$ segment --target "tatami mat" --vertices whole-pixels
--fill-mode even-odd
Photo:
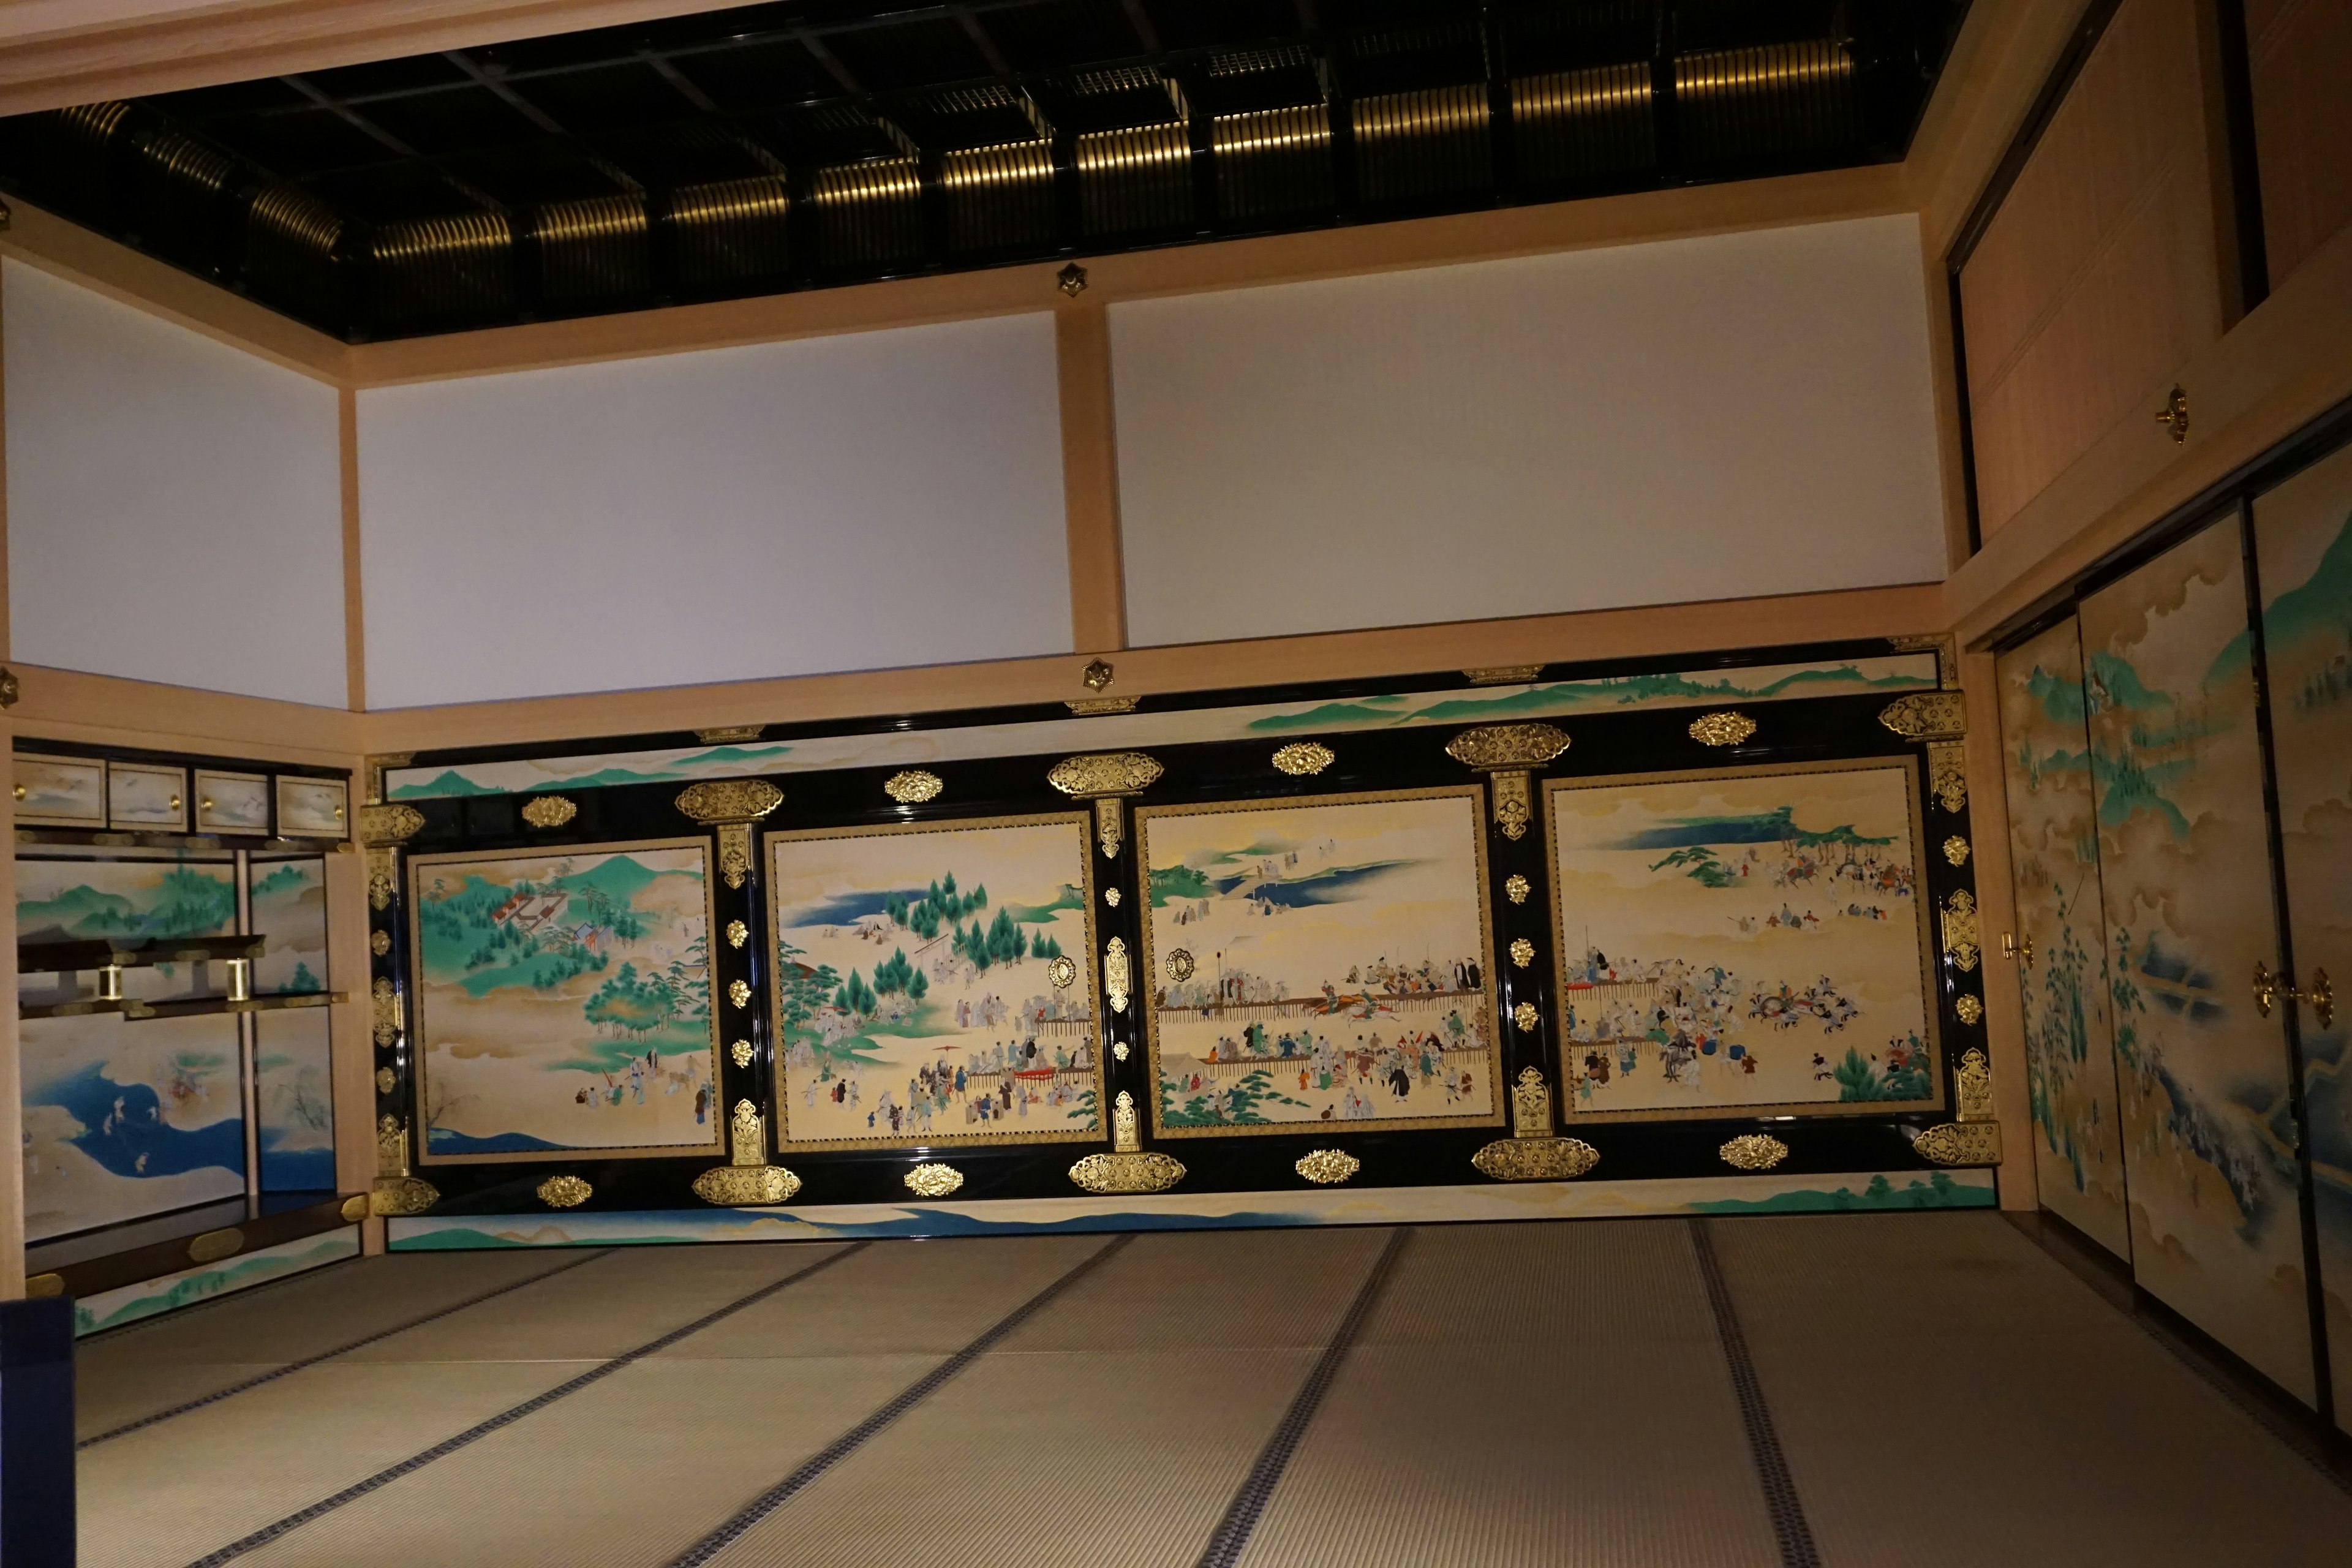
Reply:
[[[499,1568],[531,1563],[626,1568],[666,1563],[796,1465],[1108,1241],[1106,1237],[949,1241],[871,1247],[485,1439],[461,1455],[415,1472],[249,1554],[252,1564]]]
[[[1829,1568],[1956,1568],[2016,1563],[2322,1564],[2343,1561],[2352,1500],[1998,1216],[1936,1214],[1440,1226],[1407,1232],[1341,1229],[685,1247],[373,1258],[82,1347],[85,1431],[515,1284],[516,1288],[82,1452],[82,1562],[93,1568],[184,1568],[224,1549],[272,1568],[480,1568],[518,1563],[663,1568],[702,1542],[714,1567],[1195,1568],[1212,1543],[1236,1568],[1769,1567],[1789,1561],[1778,1544],[1715,1307],[1739,1323],[1769,1430],[1793,1481],[1798,1531]],[[1725,1290],[1710,1302],[1702,1234]]]
[[[1780,1561],[1684,1221],[1634,1220],[1604,1224],[1432,1227],[1417,1233],[1271,1498],[1239,1563],[1245,1567],[1474,1568],[1570,1563],[1582,1568],[1672,1564],[1676,1568],[1773,1568]]]
[[[2352,1500],[1995,1214],[1788,1217],[1707,1222],[1824,1563],[1833,1568],[1979,1568],[1986,1563],[2115,1563],[2144,1568],[2342,1564],[2352,1558]]]
[[[334,1266],[86,1340],[77,1348],[77,1435],[83,1438],[202,1397],[278,1366],[320,1354],[483,1294],[580,1262],[578,1256],[551,1250],[402,1255]]]
[[[1387,1233],[1351,1231],[1147,1234],[813,1487],[713,1559],[714,1568],[856,1568],[903,1563],[934,1568],[1139,1568],[1191,1563],[1386,1240]]]

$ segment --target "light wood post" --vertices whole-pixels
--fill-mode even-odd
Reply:
[[[1077,652],[1122,650],[1127,645],[1127,623],[1118,486],[1117,453],[1107,309],[1099,304],[1067,305],[1056,312],[1056,341],[1074,645]]]
[[[1966,742],[1971,829],[1970,839],[1979,923],[1979,973],[1986,1042],[1993,1079],[1996,1113],[2002,1126],[2004,1161],[1999,1168],[2000,1202],[2004,1209],[2032,1211],[2039,1204],[2019,974],[2014,963],[2000,957],[2000,933],[2017,929],[2008,834],[2003,758],[1995,661],[1990,654],[1969,654],[1961,658],[1961,679],[1966,694],[1969,731]]]

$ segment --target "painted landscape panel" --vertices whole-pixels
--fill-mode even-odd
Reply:
[[[1140,992],[1147,999],[1156,1129],[1168,1137],[1281,1131],[1352,1124],[1361,1129],[1497,1123],[1501,1119],[1499,1056],[1486,913],[1483,790],[1474,785],[1295,801],[1137,809],[1137,848],[1150,878]]]
[[[412,950],[417,956],[410,1003],[426,1128],[422,1158],[439,1163],[519,1160],[573,1150],[636,1157],[720,1152],[723,1118],[716,1105],[717,1039],[713,1017],[707,840],[688,837],[543,852],[532,850],[417,856],[412,862]]]
[[[323,859],[311,857],[280,860],[254,859],[248,866],[252,931],[265,939],[264,951],[254,965],[252,984],[255,994],[307,994],[327,990],[327,921]]]
[[[2298,1012],[2314,1183],[2317,1247],[2336,1423],[2352,1431],[2352,448],[2347,447],[2256,500],[2254,510],[2273,748],[2295,973],[2306,990],[2325,973],[2338,999],[2332,1020],[2324,1026],[2307,1003]]]
[[[37,1241],[239,1195],[244,1192],[244,1140],[236,1021],[227,1015],[131,1021],[111,1014],[26,1020],[20,1026],[26,1238]]]
[[[2256,962],[2279,963],[2240,531],[2229,521],[2209,528],[2083,601],[2080,609],[2102,883],[2136,1280],[2306,1403],[2315,1392],[2284,1020],[2259,1016],[2248,986]]]
[[[19,794],[15,804],[17,823],[104,828],[107,823],[107,764],[100,759],[58,758],[19,753],[13,758],[14,784]]]
[[[1364,696],[1339,701],[1246,705],[808,738],[786,742],[667,749],[394,769],[386,777],[387,799],[404,800],[743,776],[849,767],[928,765],[950,761],[1045,752],[1475,723],[1681,707],[1934,689],[1938,682],[1937,655],[1929,651],[1859,658]]]
[[[88,859],[20,858],[16,863],[19,943],[110,938],[129,945],[173,938],[225,935],[236,931],[236,900],[233,862],[171,858]],[[165,963],[125,969],[124,996],[140,1001],[173,1000],[226,991],[226,972],[212,964]],[[95,996],[99,976],[89,971],[77,974],[25,974],[20,980],[20,1002],[26,1005],[48,1005]]]
[[[1102,1075],[1092,952],[1094,886],[1087,814],[769,834],[771,921],[776,942],[772,1026],[783,1058],[777,1123],[782,1142],[807,1148],[1099,1139]]]
[[[335,1189],[329,1012],[322,1006],[262,1012],[255,1016],[257,1125],[261,1188],[266,1192],[324,1192]]]
[[[1557,781],[1548,786],[1566,1119],[1750,1117],[1762,1112],[1878,1113],[1940,1105],[1942,1075],[1932,1009],[1929,926],[1920,892],[1917,787],[1912,763],[1896,761]]]
[[[1998,660],[2014,893],[2021,937],[2032,945],[2019,969],[2038,1184],[2042,1205],[2122,1258],[2129,1258],[2129,1245],[2097,842],[2096,797],[2092,779],[2079,629],[2071,616]]]
[[[199,769],[194,773],[194,787],[196,792],[194,826],[198,833],[268,834],[269,827],[270,783],[267,775],[215,772]]]

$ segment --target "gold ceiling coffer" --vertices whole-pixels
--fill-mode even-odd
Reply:
[[[2000,1125],[1995,1118],[1989,1062],[1983,1048],[1971,1046],[1962,1056],[1954,1075],[1957,1121],[1928,1128],[1918,1135],[1913,1144],[1914,1151],[1927,1160],[1947,1166],[1983,1166],[1999,1164],[2002,1157]]]
[[[2190,423],[2188,395],[2184,386],[2176,383],[2168,395],[2166,405],[2155,414],[2156,422],[2166,427],[2174,444],[2184,445],[2188,437]]]
[[[379,1217],[421,1214],[437,1203],[440,1194],[428,1183],[409,1174],[407,1137],[404,1122],[386,1113],[378,1122],[378,1173],[369,1195],[370,1213]]]
[[[730,1121],[730,1163],[704,1171],[692,1184],[692,1192],[705,1202],[719,1206],[766,1206],[784,1204],[802,1189],[802,1180],[788,1169],[766,1163],[764,1123],[755,1105],[749,1099],[737,1101]]]
[[[1540,722],[1482,726],[1460,731],[1448,744],[1445,752],[1457,761],[1489,775],[1495,821],[1507,838],[1516,841],[1526,835],[1532,815],[1531,771],[1555,760],[1570,747],[1570,736],[1555,726]]]
[[[742,889],[751,867],[749,823],[767,816],[783,802],[783,792],[761,778],[706,782],[688,786],[676,798],[676,808],[697,822],[716,828],[720,874],[730,889]]]
[[[1583,1175],[1599,1162],[1599,1152],[1583,1141],[1554,1135],[1551,1091],[1539,1068],[1525,1068],[1512,1089],[1513,1136],[1486,1144],[1473,1157],[1473,1165],[1485,1175],[1498,1181],[1566,1180]]]
[[[2271,972],[2260,958],[2254,965],[2252,994],[2259,1015],[2267,1019],[2277,1000],[2302,1000],[2309,1004],[2322,1029],[2332,1026],[2333,1012],[2332,988],[2325,967],[2315,968],[2308,990],[2297,990],[2285,973]]]
[[[576,803],[566,797],[551,795],[536,796],[526,803],[520,812],[523,821],[533,828],[544,830],[562,826],[572,820],[578,810]]]
[[[1122,798],[1139,793],[1162,775],[1163,768],[1155,758],[1138,752],[1083,753],[1065,759],[1048,771],[1047,782],[1057,790],[1075,798],[1093,800],[1096,812],[1098,846],[1105,858],[1117,858],[1123,837]]]
[[[1954,691],[1917,692],[1895,700],[1880,711],[1880,722],[1892,732],[1909,740],[1935,741],[1963,739],[1967,732],[1965,696]]]
[[[1174,1185],[1187,1173],[1185,1165],[1167,1154],[1145,1152],[1140,1148],[1138,1115],[1131,1095],[1124,1089],[1118,1094],[1113,1108],[1113,1151],[1087,1155],[1070,1166],[1068,1175],[1075,1184],[1097,1194],[1157,1193]]]

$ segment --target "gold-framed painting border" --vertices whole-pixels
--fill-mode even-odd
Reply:
[[[418,1124],[415,1157],[420,1165],[520,1164],[585,1159],[715,1158],[726,1156],[727,1121],[721,1111],[720,1074],[722,1027],[715,949],[709,967],[709,1070],[712,1097],[711,1140],[703,1143],[561,1148],[505,1153],[432,1154],[423,1116],[430,1097],[429,1039],[425,1025],[425,991],[421,971],[423,952],[419,921],[421,880],[426,868],[526,858],[555,859],[572,856],[623,854],[644,850],[690,848],[701,852],[707,941],[714,945],[718,937],[710,837],[691,835],[659,838],[435,852],[406,857],[407,1016],[408,1058],[412,1065],[415,1100],[412,1110]]]
[[[1143,984],[1137,988],[1136,1004],[1143,1012],[1151,1136],[1169,1140],[1280,1135],[1328,1137],[1347,1133],[1503,1126],[1507,1111],[1491,894],[1486,784],[1474,782],[1458,784],[1317,795],[1260,796],[1241,800],[1134,805],[1132,835],[1143,901],[1139,912]],[[1352,1124],[1310,1121],[1181,1128],[1165,1127],[1160,1121],[1160,1040],[1151,978],[1159,974],[1150,902],[1149,824],[1153,818],[1301,809],[1447,797],[1467,800],[1472,807],[1470,828],[1475,864],[1473,894],[1478,915],[1486,1045],[1494,1104],[1490,1114],[1381,1119]]]
[[[1024,1132],[935,1132],[923,1138],[793,1140],[790,1134],[790,1109],[782,1058],[785,1043],[782,1016],[782,987],[771,978],[765,1015],[770,1044],[769,1108],[780,1157],[783,1152],[859,1151],[885,1154],[950,1146],[982,1147],[1007,1145],[1109,1142],[1108,1028],[1100,984],[1099,898],[1093,838],[1094,813],[1083,810],[861,824],[814,828],[778,828],[760,834],[761,864],[766,874],[762,894],[769,942],[773,944],[780,931],[776,898],[776,847],[788,843],[857,837],[904,837],[917,835],[1066,825],[1072,830],[1082,879],[1086,955],[1083,967],[1095,1033],[1093,1078],[1097,1100],[1097,1123],[1093,1128]]]
[[[1559,1043],[1562,1088],[1559,1115],[1562,1125],[1665,1121],[1751,1121],[1769,1117],[1815,1119],[1940,1113],[1948,1104],[1946,1061],[1937,970],[1938,949],[1932,924],[1933,904],[1918,759],[1908,755],[1878,755],[1759,763],[1736,766],[1559,777],[1545,780],[1546,861],[1553,942],[1550,979],[1555,1008],[1564,1015],[1568,987],[1564,900],[1559,884],[1557,796],[1567,792],[1652,784],[1832,773],[1899,772],[1903,776],[1911,841],[1916,950],[1920,968],[1925,1032],[1929,1053],[1931,1098],[1922,1100],[1811,1101],[1774,1102],[1706,1108],[1647,1108],[1577,1111],[1566,1086],[1568,1055],[1575,1044],[1563,1036]]]

